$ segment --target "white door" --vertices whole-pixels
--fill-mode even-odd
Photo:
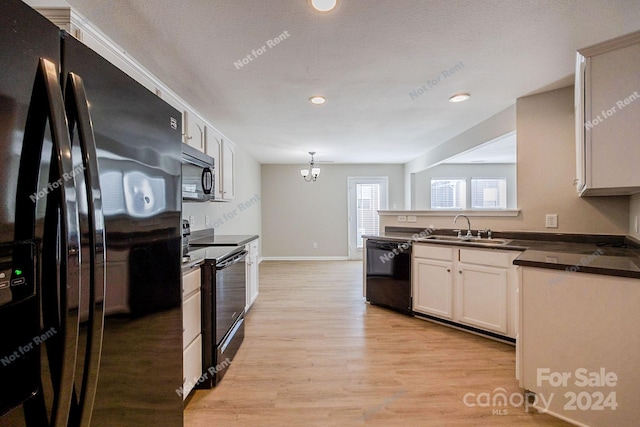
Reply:
[[[379,221],[378,210],[384,210],[388,209],[388,177],[348,177],[348,198],[349,216],[348,220],[349,228],[349,258],[352,260],[361,260],[363,257],[363,242],[362,235],[377,235],[379,232]]]

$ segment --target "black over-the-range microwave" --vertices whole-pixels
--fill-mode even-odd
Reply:
[[[182,198],[186,201],[201,201],[201,202],[214,200],[215,195],[214,162],[214,158],[184,143],[182,145]]]

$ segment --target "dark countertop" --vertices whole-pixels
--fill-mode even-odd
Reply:
[[[242,246],[260,237],[257,235],[220,235],[202,234],[199,232],[193,232],[190,237],[189,242],[189,246]]]
[[[189,258],[187,262],[183,260],[181,268],[183,275],[187,274],[195,268],[199,268],[204,262],[204,256],[196,256],[195,254],[189,253]]]
[[[235,246],[208,246],[210,247],[194,248],[196,249],[191,248],[188,253],[191,259],[190,262],[183,264],[183,269],[185,265],[192,265],[195,263],[199,263],[215,261],[215,262],[235,252],[240,252],[242,248]]]
[[[483,248],[489,250],[511,250],[522,251],[527,249],[529,246],[524,244],[530,242],[511,240],[507,243],[494,246],[487,246],[486,244],[462,241],[447,241],[441,240],[425,239],[418,235],[414,234],[409,234],[392,232],[390,233],[380,233],[377,235],[363,235],[362,237],[367,239],[402,243],[406,242],[417,243],[430,243],[444,245],[448,245]],[[488,243],[492,242],[488,239],[484,239]],[[450,237],[456,235],[450,233]]]
[[[488,247],[483,245],[470,242],[420,240],[420,232],[424,232],[422,237],[428,234],[424,229],[406,230],[393,230],[374,236],[370,235],[362,237],[373,239],[397,242],[416,242],[481,248],[489,250],[518,250],[523,252],[514,261],[514,265],[614,276],[640,278],[640,249],[624,236],[592,235],[559,234],[518,232],[508,233],[495,232],[493,237],[508,240],[506,244]],[[438,234],[454,236],[453,230],[434,230],[432,234]]]
[[[563,270],[569,272],[579,272],[623,277],[640,278],[640,257],[635,250],[627,249],[629,252],[626,256],[619,251],[608,252],[608,248],[593,248],[587,248],[590,253],[585,252],[560,252],[536,250],[526,250],[513,261],[515,265],[559,270]]]

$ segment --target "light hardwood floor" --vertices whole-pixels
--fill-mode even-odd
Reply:
[[[478,394],[485,393],[491,396],[503,392],[518,405],[520,399],[512,393],[521,393],[514,376],[516,350],[511,346],[367,304],[362,296],[362,263],[350,261],[338,262],[270,262],[260,263],[260,294],[247,316],[245,340],[222,382],[214,390],[198,390],[185,411],[185,427],[222,426],[441,426],[566,426],[570,425],[545,414],[526,413],[523,407],[478,405]],[[504,415],[493,414],[500,409]]]

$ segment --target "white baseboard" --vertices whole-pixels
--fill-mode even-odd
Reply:
[[[326,256],[324,257],[262,257],[261,260],[266,261],[348,261],[350,257],[346,256]]]

